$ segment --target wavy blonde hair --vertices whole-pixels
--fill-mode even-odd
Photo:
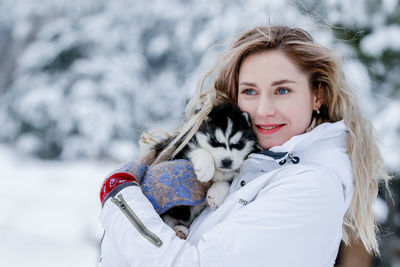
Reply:
[[[303,71],[308,75],[310,88],[315,91],[322,90],[323,104],[320,109],[321,115],[317,122],[317,125],[323,122],[335,122],[343,119],[348,131],[347,147],[353,170],[354,178],[354,192],[351,204],[344,217],[342,239],[348,245],[351,238],[360,240],[368,252],[379,255],[379,249],[377,239],[378,228],[373,216],[372,205],[377,196],[379,178],[384,182],[388,189],[389,176],[385,170],[381,154],[378,148],[374,129],[370,121],[364,117],[358,106],[356,97],[345,81],[340,62],[340,57],[331,50],[315,43],[310,35],[302,29],[283,26],[270,26],[268,27],[257,27],[242,33],[220,56],[215,65],[203,78],[198,94],[189,103],[186,110],[188,121],[183,127],[173,143],[159,156],[158,161],[165,160],[174,156],[191,138],[214,105],[226,101],[237,103],[238,79],[241,64],[247,56],[267,50],[279,50],[287,56]],[[217,74],[212,87],[208,89],[204,88],[205,80]],[[176,145],[179,141],[180,146]]]

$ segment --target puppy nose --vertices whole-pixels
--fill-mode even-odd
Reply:
[[[231,166],[232,162],[233,161],[229,158],[226,158],[222,160],[222,166],[225,168],[229,168]]]

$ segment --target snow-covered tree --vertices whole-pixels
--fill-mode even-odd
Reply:
[[[396,26],[386,27],[386,21],[398,14],[398,6],[392,4],[396,0],[384,0],[376,16],[371,19],[372,9],[361,0],[351,2],[353,9],[347,1],[304,1],[303,6],[289,0],[275,1],[252,0],[248,1],[191,1],[171,0],[139,1],[117,0],[60,1],[45,0],[40,3],[28,0],[1,0],[0,5],[0,74],[0,141],[9,143],[18,149],[43,158],[110,158],[125,160],[136,156],[138,138],[143,130],[158,128],[169,130],[174,128],[182,117],[185,104],[193,93],[203,73],[211,67],[224,41],[228,41],[241,30],[257,25],[282,23],[303,27],[310,31],[317,41],[329,46],[334,46],[346,55],[346,66],[351,80],[360,90],[360,99],[368,112],[380,115],[376,111],[384,101],[376,104],[369,95],[380,94],[383,87],[385,95],[393,93],[398,83],[398,75],[387,70],[399,68],[392,53],[397,49],[395,44],[386,38],[395,38]],[[347,33],[353,41],[337,42],[334,34],[342,40],[341,32]],[[322,25],[324,21],[339,27],[332,30]],[[394,64],[388,65],[382,60],[382,56]],[[356,35],[359,30],[369,34]],[[393,145],[400,147],[399,141],[394,141]],[[378,20],[383,13],[385,20]],[[393,37],[378,37],[386,34]],[[378,123],[384,123],[385,119],[380,119]],[[383,81],[378,84],[370,81]]]
[[[265,1],[247,1],[245,10],[241,1],[154,1],[150,2],[136,1],[104,1],[92,0],[83,2],[77,1],[46,1],[41,3],[26,1],[17,6],[11,1],[2,1],[2,9],[11,11],[5,16],[4,29],[0,33],[10,51],[2,53],[3,57],[9,57],[9,64],[2,64],[10,75],[2,76],[0,106],[1,140],[15,146],[22,151],[34,154],[42,158],[110,157],[124,159],[135,156],[136,141],[142,131],[152,127],[172,129],[182,117],[185,103],[193,92],[201,75],[214,61],[218,48],[208,51],[214,45],[244,28],[266,22]],[[295,8],[289,9],[292,14],[296,13]]]

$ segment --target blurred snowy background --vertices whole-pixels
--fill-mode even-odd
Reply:
[[[212,66],[219,51],[240,31],[257,25],[280,24],[302,27],[308,30],[318,42],[333,48],[344,55],[346,77],[356,90],[363,108],[373,122],[382,140],[381,148],[389,170],[396,175],[400,172],[400,13],[399,0],[305,0],[301,1],[279,0],[274,1],[262,0],[196,0],[143,1],[135,0],[41,0],[0,0],[0,176],[2,201],[0,205],[0,258],[3,266],[97,266],[98,244],[102,231],[97,219],[100,207],[98,194],[102,180],[106,174],[121,163],[137,156],[137,140],[142,131],[157,128],[171,131],[182,118],[185,105],[195,90],[202,75]],[[378,201],[375,210],[384,235],[381,242],[383,258],[375,261],[375,266],[399,266],[400,250],[400,215],[382,192],[382,201]],[[392,184],[396,203],[399,186],[396,179]]]

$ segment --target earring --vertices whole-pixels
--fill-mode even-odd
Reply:
[[[315,112],[318,116],[320,113],[319,107],[317,105],[315,106],[316,110],[314,110],[313,114]]]

